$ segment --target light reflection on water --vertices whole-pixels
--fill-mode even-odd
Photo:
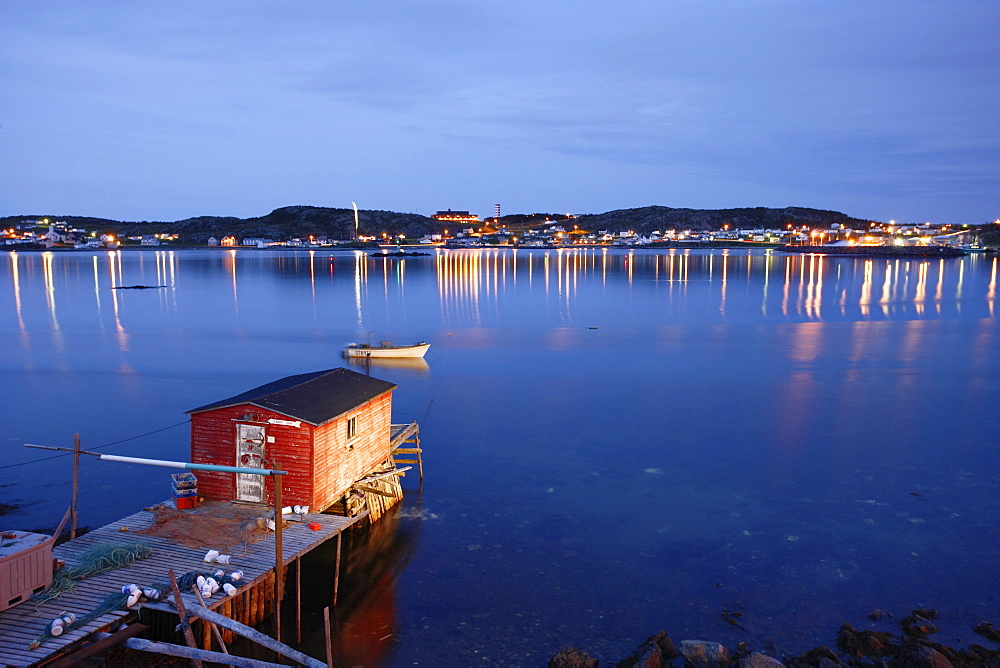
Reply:
[[[878,607],[901,614],[914,607],[939,607],[952,635],[976,642],[965,622],[1000,610],[992,554],[999,540],[995,396],[1000,387],[995,314],[997,259],[979,254],[959,259],[865,259],[739,251],[626,251],[599,249],[431,251],[430,257],[385,257],[357,252],[221,250],[5,254],[2,263],[0,325],[8,343],[0,353],[7,408],[0,442],[6,463],[36,460],[22,442],[66,444],[77,431],[88,448],[180,423],[186,410],[282,376],[347,364],[338,353],[347,342],[428,340],[433,345],[422,365],[372,364],[372,374],[398,384],[393,419],[421,421],[427,475],[421,496],[411,493],[398,520],[409,555],[379,581],[379,600],[391,601],[392,646],[376,648],[387,663],[540,663],[565,643],[617,660],[661,626],[676,636],[759,643],[767,636],[792,649],[832,640],[837,627]],[[83,462],[81,503],[83,524],[102,524],[169,496],[147,469]],[[69,498],[68,461],[1,468],[0,502],[20,505],[5,521],[31,529],[56,524]],[[121,454],[183,458],[188,449],[185,425],[110,448]],[[742,631],[720,620],[723,607],[744,612]]]

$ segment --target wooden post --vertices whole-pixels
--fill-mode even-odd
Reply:
[[[77,432],[74,436],[73,480],[72,484],[71,523],[70,540],[76,539],[76,534],[78,523],[77,508],[77,504],[79,480],[80,437]]]
[[[301,644],[301,568],[302,560],[300,558],[296,560],[295,574],[296,572],[296,581],[295,583],[296,589],[296,644]]]
[[[330,609],[328,605],[324,609],[324,624],[326,650],[327,668],[333,668],[332,646],[330,617]]]
[[[282,526],[283,522],[282,509],[282,476],[274,475],[275,503],[274,517],[275,521],[275,570],[274,593],[274,619],[275,637],[280,643],[281,639],[281,625],[280,610],[282,595],[283,551],[282,540]],[[273,468],[279,468],[276,461]]]
[[[193,633],[188,622],[188,618],[180,591],[176,581],[173,569],[169,569],[168,572],[171,584],[171,587],[181,626],[187,645],[192,649],[199,649],[196,644]],[[192,665],[196,668],[202,668],[202,664],[200,660],[192,658]]]
[[[341,559],[341,549],[342,529],[337,535],[337,548],[335,570],[333,604],[336,608],[337,603],[339,584],[339,578]]]
[[[205,620],[213,622],[279,654],[307,666],[313,666],[317,668],[322,668],[323,663],[303,653],[273,639],[261,632],[195,604],[191,608],[190,613]]]
[[[205,622],[210,628],[222,652],[222,653],[229,654],[228,650],[219,630],[215,624],[210,622]],[[192,585],[192,588],[199,602],[202,606],[207,608],[203,597],[197,585]],[[204,648],[207,649],[211,649],[211,646]]]
[[[415,447],[417,451],[418,463],[419,476],[422,483],[422,481],[424,476],[423,472],[422,457],[422,449],[420,445],[419,432],[414,436]]]
[[[130,638],[123,640],[120,644],[129,649],[141,652],[191,659],[201,659],[209,662],[245,668],[284,668],[286,664],[279,664],[215,652],[195,649],[169,643],[151,641],[138,638]],[[101,639],[111,637],[110,634],[98,632],[96,636]],[[321,668],[323,662],[316,662]],[[73,665],[79,665],[78,661]]]

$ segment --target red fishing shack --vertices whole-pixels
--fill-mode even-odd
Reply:
[[[187,411],[191,416],[191,461],[195,463],[257,468],[278,468],[288,471],[282,482],[282,498],[285,505],[308,505],[313,512],[324,510],[336,503],[357,481],[391,458],[391,400],[396,385],[343,368],[338,368],[286,377],[240,394]],[[274,497],[273,483],[268,477],[248,474],[198,471],[198,495],[211,499],[272,505]]]

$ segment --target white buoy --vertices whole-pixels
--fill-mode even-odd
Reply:
[[[244,574],[242,570],[238,570],[231,572],[229,577],[234,581],[238,581],[242,579]]]
[[[281,509],[281,513],[282,515],[289,514],[293,513],[293,507],[291,506],[286,506]]]
[[[216,560],[220,553],[218,550],[209,550],[204,557],[204,561],[210,563]]]
[[[236,587],[228,582],[223,585],[223,589],[228,596],[232,596],[238,591]]]
[[[61,618],[58,618],[50,624],[49,631],[50,635],[54,636],[58,636],[62,634],[64,630],[63,624]]]
[[[143,593],[138,588],[129,595],[127,602],[127,607],[132,607],[136,605],[139,601]]]
[[[199,589],[203,588],[206,582],[206,580],[203,576],[199,575],[196,579],[196,584],[199,588]]]
[[[227,565],[231,564],[231,555],[225,554],[220,554],[216,559],[217,563]]]

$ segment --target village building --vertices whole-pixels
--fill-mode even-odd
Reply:
[[[467,211],[453,211],[449,209],[445,211],[439,211],[432,215],[431,218],[443,222],[470,223],[475,223],[479,221],[478,216]]]
[[[325,510],[341,500],[356,482],[384,464],[391,468],[391,403],[394,384],[341,368],[286,377],[228,398],[188,411],[191,416],[191,459],[192,463],[255,468],[276,468],[288,471],[282,482],[282,503],[309,506],[314,512]],[[198,494],[209,499],[270,505],[274,500],[273,483],[263,475],[198,471]]]

